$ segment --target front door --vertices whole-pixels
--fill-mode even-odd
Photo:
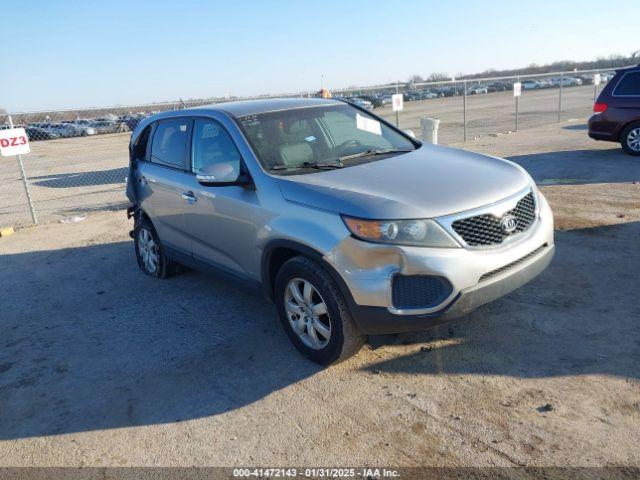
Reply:
[[[223,125],[211,118],[195,118],[193,126],[191,161],[192,175],[189,190],[197,200],[188,206],[186,217],[187,228],[192,238],[194,258],[201,260],[244,277],[255,278],[258,273],[253,271],[255,263],[255,241],[257,233],[254,220],[258,203],[256,191],[239,186],[204,186],[197,183],[196,175],[211,175],[218,172],[216,165],[222,163],[233,165],[234,172],[225,172],[233,178],[241,171],[241,157],[231,137]]]

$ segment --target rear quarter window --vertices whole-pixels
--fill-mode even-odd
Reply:
[[[616,86],[613,92],[613,95],[618,96],[640,96],[640,71],[635,72],[628,72],[624,74]]]
[[[151,130],[151,124],[145,128],[145,129],[140,135],[134,146],[133,154],[135,159],[146,160],[148,142]]]

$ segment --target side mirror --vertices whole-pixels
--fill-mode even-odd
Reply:
[[[196,179],[202,186],[215,186],[248,185],[252,183],[251,179],[248,175],[240,174],[239,169],[239,162],[221,162],[211,166],[206,173],[200,173],[196,175]]]
[[[413,130],[409,129],[406,129],[402,132],[409,136],[413,138],[414,139],[416,139],[416,136]]]

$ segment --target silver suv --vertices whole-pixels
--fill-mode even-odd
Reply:
[[[183,266],[211,268],[261,290],[277,307],[281,323],[294,345],[306,356],[323,365],[342,360],[359,351],[367,335],[419,330],[459,317],[523,285],[545,269],[554,254],[552,211],[528,174],[518,165],[498,158],[421,143],[370,112],[343,101],[315,99],[276,99],[226,103],[207,107],[162,113],[141,121],[131,136],[127,194],[132,204],[127,212],[134,220],[133,236],[138,264],[146,274],[165,279]]]

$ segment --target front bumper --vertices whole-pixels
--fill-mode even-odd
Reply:
[[[366,333],[393,333],[424,329],[466,314],[479,307],[504,295],[526,283],[546,268],[554,254],[553,225],[553,216],[544,196],[537,192],[539,206],[538,217],[530,228],[518,236],[496,248],[440,248],[408,247],[368,243],[352,238],[347,238],[323,257],[336,270],[344,284],[351,311],[359,328]],[[400,309],[393,306],[392,289],[393,276],[398,275],[423,275],[443,277],[452,285],[450,296],[431,308]]]
[[[555,247],[551,245],[546,247],[537,255],[519,269],[509,274],[504,275],[492,282],[484,283],[477,287],[461,291],[457,296],[447,307],[435,313],[418,315],[399,315],[391,313],[387,308],[381,307],[363,306],[355,304],[351,304],[351,312],[360,330],[367,334],[383,334],[407,332],[424,330],[466,315],[476,309],[501,297],[522,286],[540,274],[549,264],[554,255]]]

